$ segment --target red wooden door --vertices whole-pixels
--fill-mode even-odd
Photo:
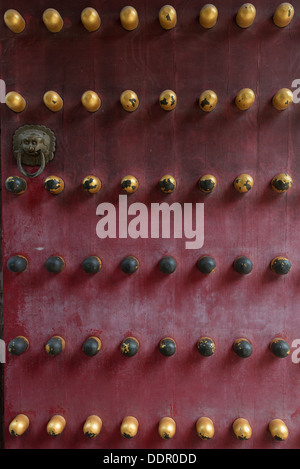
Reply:
[[[278,4],[269,0],[259,1],[254,24],[243,30],[234,21],[241,2],[216,0],[218,23],[210,30],[199,26],[201,2],[176,0],[172,4],[177,12],[177,26],[167,31],[160,26],[157,15],[163,4],[157,0],[136,0],[134,5],[139,15],[139,27],[129,32],[121,26],[119,16],[124,4],[118,0],[91,2],[101,17],[100,29],[89,33],[81,23],[81,11],[88,6],[84,1],[53,1],[51,6],[59,11],[65,24],[60,32],[52,33],[43,25],[42,16],[49,4],[43,0],[25,2],[16,0],[13,7],[23,15],[27,26],[21,34],[15,34],[1,21],[1,77],[8,91],[18,91],[26,100],[26,109],[18,113],[1,103],[4,335],[6,350],[4,375],[5,448],[151,448],[156,449],[241,448],[299,448],[300,437],[298,343],[300,331],[299,311],[299,163],[300,138],[298,128],[300,109],[296,99],[284,112],[274,108],[272,98],[280,88],[296,89],[294,81],[300,77],[299,26],[300,0],[294,0],[295,16],[287,28],[276,27],[271,18]],[[187,250],[184,237],[154,238],[108,237],[102,240],[97,234],[99,203],[110,203],[118,210],[122,178],[128,174],[137,177],[139,189],[127,197],[128,206],[138,201],[150,210],[152,203],[204,204],[204,247]],[[13,133],[26,124],[46,125],[56,136],[55,156],[38,178],[26,178],[27,190],[21,195],[14,195],[4,186],[8,176],[21,176],[13,152]],[[248,111],[239,110],[234,101],[239,89],[252,88],[257,99]],[[277,194],[269,184],[277,173],[288,173],[294,181],[291,190]],[[95,90],[103,102],[98,112],[88,112],[80,102],[85,90]],[[232,424],[237,417],[247,419],[252,429],[252,438],[241,442],[234,434]],[[102,419],[101,433],[93,440],[83,435],[83,425],[90,414]],[[215,435],[204,441],[196,434],[196,421],[203,416],[214,421]],[[134,112],[125,112],[120,103],[120,94],[127,88],[136,92],[140,104]],[[29,428],[18,439],[9,432],[9,424],[19,413],[29,417]],[[200,94],[209,88],[219,96],[214,111],[205,113],[198,104]],[[158,432],[159,420],[167,415],[176,421],[176,433],[172,439],[162,439]],[[290,433],[285,442],[272,438],[268,426],[272,419],[282,419]],[[165,88],[175,91],[178,100],[176,108],[168,113],[159,106],[159,95]],[[129,440],[121,435],[120,426],[125,416],[134,416],[139,422],[137,435]],[[46,431],[49,420],[58,413],[67,421],[63,433],[54,439]],[[63,98],[63,108],[56,113],[43,104],[43,94],[52,89]],[[55,358],[46,354],[45,343],[56,334],[65,340],[65,349]],[[279,255],[289,259],[293,267],[287,275],[279,275],[270,270],[270,262]],[[66,187],[58,196],[47,192],[43,183],[50,174],[62,178]],[[242,172],[253,176],[254,186],[248,193],[240,194],[232,183]],[[134,357],[123,357],[119,346],[125,337],[136,337],[140,348]],[[283,338],[291,349],[286,358],[275,357],[268,346],[275,337]],[[18,357],[7,350],[9,342],[20,335],[26,337],[30,347]],[[245,337],[252,343],[252,355],[243,359],[232,350],[236,339]],[[197,181],[207,173],[217,178],[217,188],[209,195],[200,192]],[[102,182],[101,190],[92,196],[83,190],[82,181],[88,175],[96,175]],[[99,337],[103,346],[93,358],[83,353],[83,344],[89,336]],[[215,258],[216,270],[207,276],[199,271],[196,261],[205,254]],[[81,265],[87,256],[98,256],[103,264],[97,274],[86,274]],[[47,271],[44,264],[50,256],[61,256],[65,262],[65,269],[56,275]],[[208,336],[215,342],[215,352],[207,358],[197,351],[198,339]],[[6,264],[15,255],[22,255],[29,261],[25,272],[13,273]],[[253,270],[246,276],[235,271],[233,263],[241,255],[252,260]],[[159,188],[160,177],[170,173],[178,183],[174,192],[166,195]],[[176,340],[176,354],[166,357],[159,351],[159,342],[166,336]],[[119,265],[128,255],[138,258],[139,269],[128,276]],[[172,274],[161,273],[159,261],[166,256],[173,256],[178,265]],[[2,0],[1,18],[12,2]]]

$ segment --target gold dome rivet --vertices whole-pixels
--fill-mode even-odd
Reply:
[[[50,110],[54,112],[57,112],[61,110],[63,106],[63,101],[59,94],[56,91],[50,90],[45,93],[43,97],[43,101],[46,107]]]
[[[158,427],[158,432],[162,439],[169,439],[173,438],[176,432],[176,423],[173,418],[167,417],[163,417],[160,421]]]
[[[51,175],[47,177],[44,182],[44,186],[51,194],[56,195],[60,194],[64,189],[65,185],[63,180],[59,177],[54,175]]]
[[[159,101],[161,108],[167,111],[171,111],[172,110],[176,107],[177,103],[177,97],[175,92],[171,90],[167,89],[168,90],[165,90],[160,94]]]
[[[286,88],[281,88],[283,89],[278,90],[272,99],[273,106],[278,110],[284,110],[288,108],[291,104],[293,101],[293,93],[290,89]]]
[[[50,32],[55,33],[60,31],[63,27],[63,20],[60,14],[56,9],[52,8],[49,8],[44,11],[43,16],[43,21],[46,27]]]
[[[198,182],[198,186],[201,192],[206,193],[206,194],[211,193],[215,190],[217,185],[217,181],[216,177],[210,174],[205,174],[200,178]]]
[[[49,421],[47,425],[47,433],[51,436],[55,436],[53,437],[60,435],[64,430],[66,425],[66,421],[64,417],[60,415],[54,415]]]
[[[214,110],[217,104],[218,100],[216,93],[212,90],[206,90],[201,93],[201,94],[199,98],[199,106],[202,110],[206,112],[210,112]]]
[[[28,417],[24,414],[19,414],[10,422],[9,427],[9,432],[12,436],[16,436],[16,437],[20,436],[28,429],[29,425],[30,422]]]
[[[131,31],[137,28],[139,23],[139,19],[137,10],[134,7],[130,6],[125,6],[120,12],[120,21],[123,28],[128,31]]]
[[[249,88],[242,88],[238,93],[235,99],[235,103],[237,107],[241,110],[246,110],[250,108],[254,103],[255,99],[255,94],[253,90]]]
[[[206,440],[213,438],[215,431],[213,422],[210,418],[206,417],[201,417],[197,420],[196,425],[196,430],[197,434],[201,439]]]
[[[4,21],[6,25],[12,32],[17,33],[17,34],[22,32],[25,28],[26,24],[24,19],[20,13],[16,10],[12,9],[8,9],[4,14]]]
[[[8,93],[7,93],[5,98],[5,102],[8,107],[9,108],[15,112],[21,112],[25,109],[26,105],[26,102],[24,98],[18,92],[12,91]]]
[[[293,18],[294,14],[294,6],[287,2],[283,2],[285,3],[282,3],[277,7],[273,16],[273,21],[275,25],[281,28],[286,27],[290,23]]]
[[[234,180],[234,186],[237,191],[241,193],[245,193],[250,191],[252,188],[254,184],[254,182],[252,176],[244,173],[240,175]]]
[[[268,427],[273,439],[280,441],[283,441],[287,439],[289,434],[288,428],[287,427],[283,420],[279,419],[275,419],[271,420]]]
[[[137,419],[135,417],[131,416],[126,416],[123,420],[120,427],[120,431],[123,437],[127,439],[131,439],[131,438],[135,437],[138,431],[139,424]]]
[[[134,91],[130,90],[126,90],[124,91],[123,91],[120,97],[120,101],[123,108],[125,110],[129,112],[133,112],[134,111],[138,108],[139,104],[139,100],[137,95]]]
[[[159,14],[158,16],[161,27],[166,30],[169,30],[175,27],[177,23],[177,15],[176,11],[174,7],[170,5],[165,5],[159,10]]]
[[[96,92],[91,90],[86,90],[83,94],[81,98],[82,105],[90,112],[96,112],[101,106],[101,100],[99,96]]]
[[[133,193],[138,189],[139,185],[138,181],[135,176],[130,175],[126,175],[128,176],[123,177],[121,181],[121,185],[122,189],[128,193]]]
[[[98,13],[95,9],[91,7],[87,7],[82,10],[81,15],[81,19],[82,23],[86,30],[90,32],[94,32],[98,30],[99,29],[101,25],[101,21],[100,17]]]
[[[233,423],[233,431],[237,439],[242,440],[247,440],[251,438],[252,434],[252,430],[248,420],[247,420],[243,418],[237,418]]]
[[[236,21],[237,25],[241,28],[246,28],[250,27],[253,23],[255,19],[256,15],[256,9],[254,5],[250,3],[244,3],[239,9],[236,17]]]
[[[170,193],[174,192],[175,189],[177,184],[175,179],[172,175],[166,174],[168,175],[165,175],[160,179],[159,184],[161,191],[165,193]]]
[[[287,191],[291,188],[293,184],[293,180],[292,178],[289,174],[285,173],[280,173],[273,177],[273,178],[271,182],[271,186],[274,191],[278,193],[282,193]]]
[[[93,175],[88,175],[83,179],[82,184],[84,190],[89,193],[92,194],[99,192],[102,186],[101,182],[99,178]]]
[[[204,28],[207,29],[214,27],[217,21],[218,15],[218,11],[216,7],[212,4],[206,4],[201,8],[199,18],[200,25]]]
[[[96,415],[90,415],[86,420],[83,426],[83,432],[85,436],[91,439],[95,438],[96,437],[100,434],[102,427],[102,421],[100,417]]]

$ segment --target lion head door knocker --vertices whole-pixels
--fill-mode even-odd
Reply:
[[[18,168],[23,175],[27,177],[32,178],[39,176],[43,172],[45,165],[54,158],[55,147],[56,143],[56,138],[52,130],[42,125],[24,125],[16,130],[13,136],[13,147],[14,155],[17,161]],[[35,167],[39,166],[39,169],[33,173],[29,173],[21,166],[24,165]]]

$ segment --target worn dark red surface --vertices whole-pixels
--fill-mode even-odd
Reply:
[[[61,11],[65,24],[63,31],[53,36],[42,24],[42,14],[49,2],[15,0],[14,5],[26,18],[27,29],[17,37],[1,24],[1,78],[5,80],[8,91],[17,90],[27,99],[27,109],[18,115],[1,104],[1,126],[4,287],[4,331],[6,344],[17,335],[26,335],[31,348],[19,358],[8,355],[5,367],[5,448],[298,448],[300,443],[299,364],[292,362],[293,341],[300,337],[299,301],[300,261],[300,207],[299,129],[300,105],[296,103],[281,113],[272,108],[271,97],[282,87],[291,88],[294,79],[300,78],[300,1],[294,1],[295,15],[292,25],[282,30],[273,25],[271,17],[278,3],[265,0],[257,3],[257,19],[249,30],[239,30],[234,20],[240,1],[214,1],[220,13],[216,28],[205,32],[198,23],[201,1],[172,1],[178,13],[178,24],[173,31],[162,30],[156,17],[163,2],[135,0],[140,19],[139,29],[129,33],[121,28],[118,15],[124,4],[118,0],[92,2],[103,20],[99,32],[87,33],[80,22],[80,11],[88,5],[82,1],[52,1],[51,6]],[[133,173],[141,183],[138,191],[129,197],[129,202],[205,202],[205,243],[201,250],[186,250],[182,239],[99,239],[96,235],[96,206],[101,202],[118,203],[121,177]],[[19,173],[12,153],[12,134],[19,126],[32,123],[46,125],[54,131],[58,140],[55,158],[40,177],[28,181],[28,192],[17,198],[3,189],[6,177]],[[240,112],[233,103],[236,93],[245,86],[254,89],[257,101],[248,112]],[[280,196],[270,189],[271,178],[279,172],[289,172],[295,181],[291,191]],[[104,424],[98,439],[87,441],[82,432],[83,423],[88,415],[99,414]],[[273,442],[267,428],[271,418],[283,418],[291,432],[286,442]],[[98,113],[90,114],[80,105],[81,94],[89,88],[99,92],[103,103]],[[215,438],[202,442],[195,433],[195,423],[200,416],[209,416],[215,423]],[[220,100],[212,114],[203,114],[197,103],[200,93],[207,88],[215,90]],[[231,424],[237,416],[247,418],[253,429],[252,439],[242,442],[235,439]],[[20,412],[30,417],[30,429],[16,440],[8,433],[8,424]],[[54,114],[43,106],[42,97],[49,88],[58,91],[64,99],[64,110]],[[119,105],[120,92],[128,88],[138,92],[140,108],[129,115]],[[139,434],[131,441],[122,438],[119,428],[125,415],[133,415],[140,421]],[[55,333],[66,338],[65,352],[56,358],[48,358],[43,345]],[[53,440],[45,431],[49,418],[59,412],[68,423],[63,435]],[[163,441],[156,430],[162,416],[174,417],[178,430],[173,440]],[[268,349],[271,339],[282,335],[291,346],[291,355],[285,359],[275,358]],[[286,255],[292,262],[292,271],[283,278],[271,273],[269,263],[277,255]],[[138,337],[141,348],[136,356],[126,360],[119,352],[120,343],[128,334]],[[210,197],[203,196],[196,187],[199,177],[210,172],[218,178],[218,188]],[[17,252],[29,258],[29,269],[18,276],[7,271],[6,261]],[[158,97],[165,88],[173,89],[178,95],[178,107],[169,114],[158,106]],[[43,188],[44,178],[52,173],[64,178],[66,190],[55,198]],[[246,360],[235,356],[231,346],[237,337],[247,337],[253,343],[253,355]],[[94,253],[103,259],[103,271],[90,277],[81,270],[82,259]],[[231,185],[236,176],[247,171],[254,177],[254,188],[243,197]],[[103,189],[92,197],[82,192],[81,180],[90,172],[101,178]],[[104,346],[95,358],[86,357],[80,348],[89,335],[99,335]],[[198,338],[208,335],[216,341],[216,353],[210,358],[201,357],[195,348]],[[255,267],[249,276],[239,276],[232,268],[233,259],[242,254],[251,258]],[[210,254],[217,260],[217,270],[205,278],[195,267],[201,254]],[[48,274],[43,263],[51,254],[62,255],[67,268],[59,275]],[[168,172],[177,177],[177,192],[167,197],[158,190],[159,178]],[[130,253],[140,260],[140,270],[130,277],[120,271],[120,261]],[[168,277],[159,272],[158,261],[166,254],[173,255],[179,263],[176,272]],[[159,340],[167,335],[176,339],[177,353],[168,359],[158,352]],[[0,15],[13,6],[9,0],[2,0]]]

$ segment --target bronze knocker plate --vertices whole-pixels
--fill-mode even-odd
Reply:
[[[16,130],[13,136],[13,147],[14,155],[17,161],[18,167],[21,173],[27,177],[31,178],[36,177],[42,173],[46,164],[54,158],[54,155],[56,143],[56,138],[54,132],[48,128],[42,125],[24,125]],[[39,166],[39,169],[33,173],[29,173],[24,169],[22,165],[32,166],[36,167]]]

